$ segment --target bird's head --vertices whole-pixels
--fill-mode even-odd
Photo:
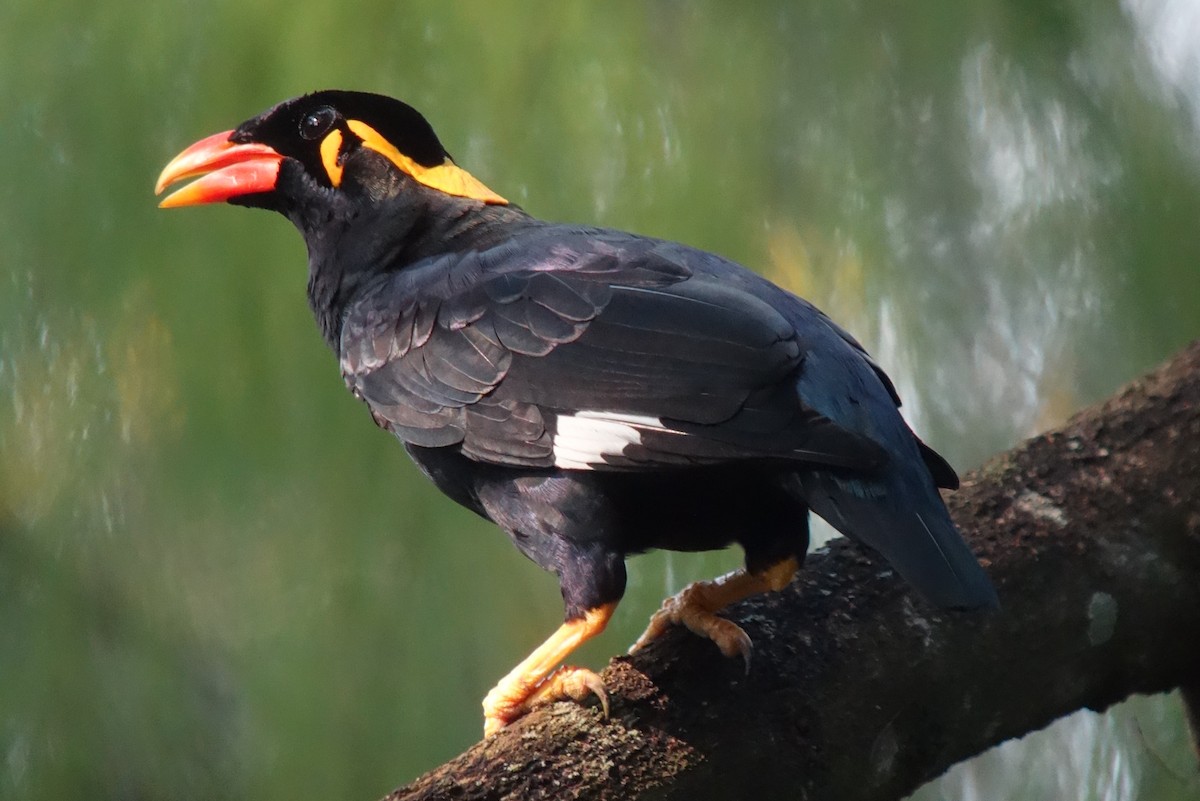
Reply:
[[[489,205],[508,203],[452,161],[424,116],[406,104],[383,95],[328,89],[288,100],[230,130],[209,136],[188,147],[168,163],[158,178],[156,195],[181,179],[201,177],[166,197],[159,205],[166,208],[226,201],[234,204],[270,208],[286,213],[324,194],[378,198],[392,194],[432,190],[451,197],[470,198]]]

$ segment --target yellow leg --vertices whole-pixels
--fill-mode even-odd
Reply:
[[[634,653],[662,635],[672,624],[682,624],[694,633],[712,640],[726,657],[742,656],[748,672],[753,643],[741,627],[715,613],[731,604],[751,596],[769,591],[777,591],[787,586],[799,567],[798,559],[790,557],[758,573],[750,573],[743,569],[739,569],[717,579],[690,584],[674,596],[667,598],[658,612],[652,616],[646,630],[630,649],[630,653]]]
[[[554,668],[582,644],[604,630],[618,604],[614,602],[587,611],[583,618],[567,621],[539,647],[497,683],[483,700],[485,737],[490,736],[538,706],[568,698],[581,701],[591,694],[598,695],[607,716],[608,706],[604,686],[599,676],[590,670],[566,666]]]

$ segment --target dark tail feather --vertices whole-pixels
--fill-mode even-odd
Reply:
[[[844,534],[878,551],[901,575],[932,603],[940,607],[969,609],[999,606],[998,597],[988,577],[952,522],[940,497],[929,483],[928,476],[892,474],[870,479],[849,478],[828,472],[803,474],[801,479],[804,495],[811,509]]]

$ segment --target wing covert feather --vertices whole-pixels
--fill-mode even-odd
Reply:
[[[846,430],[801,404],[793,382],[805,359],[792,324],[769,303],[737,287],[694,276],[673,249],[667,257],[655,252],[653,240],[641,240],[639,253],[617,252],[591,241],[597,252],[570,252],[561,245],[538,259],[516,248],[459,255],[385,276],[363,292],[344,320],[341,345],[343,375],[353,391],[370,405],[377,421],[409,443],[433,447],[458,444],[466,455],[482,461],[529,467],[567,466],[594,469],[641,469],[753,458],[794,459],[854,467],[872,467],[884,461],[883,451],[868,438]],[[559,431],[560,420],[591,414],[611,417],[581,445]]]

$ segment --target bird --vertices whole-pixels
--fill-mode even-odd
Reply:
[[[960,480],[948,462],[915,435],[902,417],[894,384],[858,341],[815,306],[729,259],[687,245],[607,228],[547,221],[533,217],[456,164],[422,113],[398,99],[361,91],[323,90],[286,100],[233,128],[201,139],[170,160],[157,180],[156,193],[192,177],[159,203],[167,208],[222,202],[278,212],[295,224],[308,248],[308,304],[352,394],[366,404],[375,423],[398,439],[419,468],[447,497],[498,525],[522,554],[558,577],[564,606],[563,624],[489,692],[483,701],[485,738],[551,701],[597,697],[607,715],[607,691],[596,672],[564,664],[576,647],[603,632],[626,588],[625,558],[650,550],[703,551],[741,545],[745,566],[715,580],[694,582],[664,602],[634,646],[636,652],[678,624],[713,642],[727,656],[749,660],[753,644],[738,623],[718,613],[739,600],[788,586],[808,552],[810,511],[883,559],[936,608],[971,610],[998,607],[994,586],[951,520],[938,488],[957,489]]]

